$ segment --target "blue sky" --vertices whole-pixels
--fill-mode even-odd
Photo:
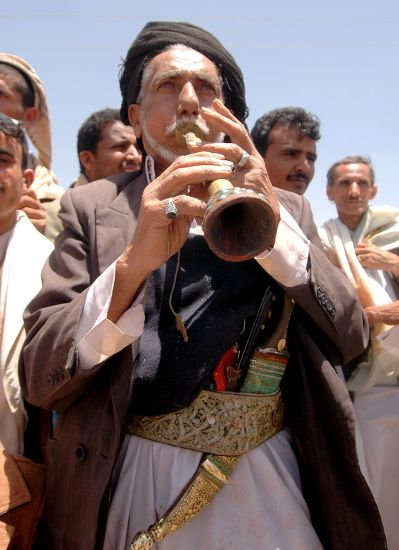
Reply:
[[[302,106],[320,116],[322,137],[318,145],[318,158],[315,176],[306,194],[311,203],[317,224],[335,215],[335,208],[325,196],[325,175],[328,168],[335,160],[349,154],[369,154],[374,162],[379,188],[374,204],[390,204],[399,208],[399,182],[397,163],[399,159],[399,3],[393,0],[334,1],[329,3],[306,0],[278,2],[248,0],[240,3],[224,0],[193,2],[172,0],[168,2],[155,1],[135,2],[124,0],[103,1],[17,0],[2,7],[1,50],[22,56],[35,67],[47,90],[53,133],[53,168],[63,186],[67,187],[77,174],[76,133],[82,121],[93,111],[106,107],[120,107],[118,73],[120,64],[134,38],[148,20],[176,20],[192,22],[214,33],[233,55],[241,67],[245,78],[250,115],[247,122],[250,129],[258,117],[273,108],[294,105]]]

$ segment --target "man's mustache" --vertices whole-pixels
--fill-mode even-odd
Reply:
[[[176,131],[178,131],[182,129],[196,133],[199,136],[203,136],[205,139],[209,136],[210,130],[207,124],[202,120],[195,116],[187,116],[180,118],[166,128],[165,133],[167,137],[176,135]]]
[[[294,174],[290,174],[287,176],[287,180],[302,180],[306,183],[310,182],[309,181],[309,179],[305,174],[301,173],[292,173]]]

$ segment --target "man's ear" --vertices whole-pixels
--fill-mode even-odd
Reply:
[[[141,106],[138,104],[131,104],[128,108],[128,117],[130,125],[133,127],[135,134],[137,138],[141,138],[142,136],[142,131],[140,119],[140,110]]]
[[[375,183],[370,189],[370,200],[374,199],[377,193],[378,189],[377,185]]]
[[[24,109],[24,121],[27,122],[32,122],[36,120],[38,116],[38,109],[35,107],[29,107]]]
[[[88,150],[84,150],[79,153],[79,159],[84,169],[84,173],[89,176],[92,170],[95,160],[93,152]]]
[[[24,170],[23,178],[25,186],[28,188],[30,187],[33,182],[34,178],[34,171],[31,169],[28,169]]]
[[[326,190],[327,196],[330,201],[335,202],[335,199],[334,186],[328,183],[327,182]]]

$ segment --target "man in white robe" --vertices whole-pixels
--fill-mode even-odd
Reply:
[[[358,292],[371,327],[371,339],[367,354],[358,359],[351,369],[347,383],[349,388],[353,392],[355,408],[363,441],[369,481],[381,513],[387,536],[389,548],[393,550],[399,547],[399,527],[396,511],[399,488],[399,465],[397,458],[399,447],[399,264],[399,210],[390,206],[369,206],[369,201],[375,198],[377,190],[373,168],[369,157],[351,156],[336,162],[328,171],[327,196],[336,203],[338,218],[325,222],[320,231],[320,235],[335,263],[343,269]]]

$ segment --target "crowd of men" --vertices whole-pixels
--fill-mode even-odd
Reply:
[[[120,77],[122,108],[93,112],[76,133],[80,173],[65,192],[52,171],[50,122],[44,87],[33,66],[16,55],[0,53],[0,397],[1,499],[8,502],[0,518],[0,545],[5,548],[66,550],[193,549],[375,550],[399,548],[399,526],[396,520],[399,474],[396,456],[399,445],[399,210],[391,206],[370,206],[377,193],[376,176],[369,156],[348,156],[333,163],[327,175],[326,198],[335,203],[338,216],[317,229],[305,193],[314,176],[320,130],[319,117],[299,107],[276,108],[260,117],[249,134],[245,122],[248,113],[243,76],[234,58],[212,34],[191,24],[159,21],[146,24],[128,50]],[[268,229],[262,250],[250,259],[229,261],[209,244],[205,223],[221,207],[216,231],[223,233],[230,215],[241,232],[237,192],[262,205]],[[39,463],[45,464],[45,502],[33,480]],[[21,475],[29,496],[24,500],[13,499]],[[209,192],[215,182],[228,180],[228,186]],[[226,232],[219,240],[230,247],[232,236]]]

